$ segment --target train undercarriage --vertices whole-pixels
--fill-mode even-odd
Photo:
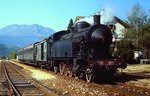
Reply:
[[[45,66],[46,69],[50,69],[52,70],[56,73],[58,73],[58,72],[62,75],[68,76],[71,77],[75,77],[77,79],[84,79],[88,82],[92,82],[95,78],[100,78],[98,77],[103,78],[108,77],[113,80],[113,79],[116,74],[117,67],[118,68],[126,68],[126,64],[122,63],[124,61],[122,61],[118,59],[119,60],[115,59],[117,60],[92,60],[86,61],[80,60],[76,61],[78,60],[59,60],[51,61],[51,63],[46,66],[46,63]]]

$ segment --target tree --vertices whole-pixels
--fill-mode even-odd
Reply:
[[[127,15],[128,22],[131,26],[132,24],[132,28],[127,29],[125,32],[125,38],[129,40],[133,40],[132,41],[136,49],[135,50],[139,51],[143,51],[144,55],[145,53],[145,58],[149,58],[148,53],[149,53],[150,45],[150,27],[149,29],[150,25],[150,21],[149,23],[150,20],[148,16],[142,8],[139,3],[136,3],[129,12],[128,17]]]
[[[139,46],[140,46],[139,43],[140,39],[139,38],[143,32],[142,31],[140,27],[141,27],[147,23],[148,21],[148,15],[146,15],[145,11],[144,11],[139,3],[136,3],[128,13],[127,20],[128,18],[128,23],[133,26],[131,29],[127,30],[129,32],[127,33],[128,35],[130,31],[130,38],[134,38],[136,40],[135,44],[138,51],[140,49]]]
[[[128,23],[135,27],[138,27],[143,25],[147,23],[148,19],[148,17],[145,12],[142,8],[140,4],[138,3],[136,3],[128,13],[127,20],[128,18]]]
[[[16,59],[17,55],[15,52],[10,52],[9,58],[12,59]]]
[[[132,41],[123,39],[123,40],[117,42],[116,45],[117,50],[114,52],[115,58],[117,56],[121,56],[122,58],[126,60],[126,62],[131,63],[133,63],[134,51],[134,47],[132,43]]]
[[[140,51],[144,53],[144,58],[150,58],[150,20],[148,16],[143,10],[139,3],[136,3],[131,10],[130,10],[128,15],[127,18],[127,20],[128,18],[127,23],[131,24],[129,25],[132,27],[125,30],[124,31],[124,39],[116,43],[117,50],[114,54],[117,56],[119,55],[125,59],[128,63],[133,63],[134,51]]]
[[[47,42],[48,38],[44,38],[43,41],[46,40]]]
[[[6,56],[2,56],[1,59],[6,59]]]
[[[145,58],[150,58],[150,23],[146,24],[140,28],[142,31],[141,33],[143,33],[139,35],[141,35],[139,38],[139,46],[140,44],[142,51],[143,49],[144,57]]]
[[[71,30],[70,29],[73,25],[73,19],[71,18],[67,28],[67,30]]]

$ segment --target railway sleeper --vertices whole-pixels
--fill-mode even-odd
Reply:
[[[16,87],[32,87],[34,85],[28,84],[15,84]]]
[[[22,80],[16,80],[12,82],[28,82],[28,80],[24,79]]]
[[[33,93],[29,94],[23,94],[23,96],[43,96],[45,94],[38,94]]]
[[[29,82],[12,82],[15,84],[29,84]]]

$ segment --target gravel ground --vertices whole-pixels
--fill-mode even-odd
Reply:
[[[0,96],[5,95],[7,95],[7,90],[5,86],[4,85],[4,80],[5,82],[4,75],[2,69],[1,63],[2,61],[0,59]]]
[[[129,65],[125,70],[124,68],[123,72],[128,72],[142,74],[150,75],[150,64],[136,64],[134,65]],[[143,78],[141,79],[137,79],[137,81],[131,81],[127,82],[127,83],[137,86],[141,87],[148,88],[150,89],[150,78]]]
[[[76,79],[72,77],[67,77],[63,75],[57,74],[53,72],[45,70],[41,70],[41,69],[30,66],[24,65],[19,63],[13,62],[14,63],[18,65],[23,67],[22,71],[26,73],[25,74],[29,75],[33,78],[37,80],[39,82],[51,89],[59,95],[68,96],[120,96],[116,93],[112,92],[109,91],[111,90],[108,90],[102,87],[100,87],[101,85],[98,87],[92,85],[94,84],[86,82],[82,80]]]

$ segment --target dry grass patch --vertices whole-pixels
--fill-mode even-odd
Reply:
[[[127,68],[122,71],[126,72],[148,72],[146,73],[150,72],[150,64],[135,64],[133,65],[128,65]]]

